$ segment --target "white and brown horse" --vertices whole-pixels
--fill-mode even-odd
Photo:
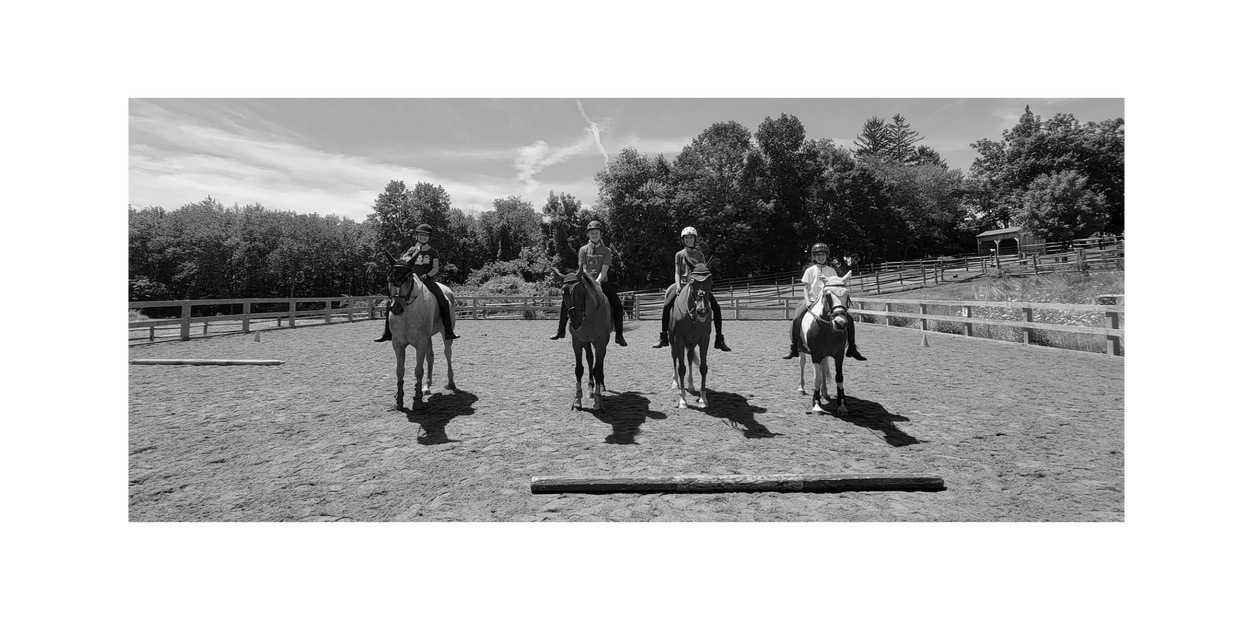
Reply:
[[[385,252],[389,261],[388,280],[389,294],[394,301],[387,319],[397,362],[397,386],[396,403],[398,408],[403,408],[406,347],[413,345],[416,357],[414,402],[421,402],[424,388],[428,393],[431,389],[434,360],[431,337],[435,334],[443,334],[443,323],[435,297],[404,260],[397,261],[389,254]],[[452,363],[452,340],[444,339],[444,355],[447,361],[447,389],[456,390]],[[454,293],[446,286],[440,285],[450,309],[455,307]],[[427,366],[423,385],[423,363]]]
[[[800,333],[799,346],[801,350],[799,393],[806,394],[804,383],[806,355],[810,357],[815,373],[812,412],[823,413],[821,399],[827,396],[828,359],[834,359],[839,414],[848,414],[843,384],[843,362],[847,348],[848,338],[847,333],[848,321],[847,310],[850,304],[847,282],[851,275],[850,271],[843,277],[835,276],[824,279],[823,293],[810,307],[802,317],[798,329]]]

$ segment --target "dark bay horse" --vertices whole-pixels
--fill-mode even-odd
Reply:
[[[582,392],[581,381],[586,368],[582,363],[583,351],[589,368],[589,387],[596,413],[603,411],[602,393],[605,389],[604,376],[604,364],[607,346],[613,330],[613,324],[610,304],[600,285],[580,267],[575,273],[564,274],[556,273],[560,278],[563,302],[568,309],[568,327],[576,360],[575,371],[577,382],[575,398],[572,409],[582,410]]]
[[[396,261],[389,253],[385,252],[389,261],[388,280],[389,294],[393,299],[391,312],[387,319],[392,335],[392,345],[397,359],[397,408],[403,408],[405,361],[406,347],[412,345],[416,351],[414,402],[421,402],[424,386],[426,391],[430,391],[434,359],[431,338],[436,333],[443,334],[443,323],[436,300],[421,280],[404,260]],[[452,340],[444,339],[444,355],[447,361],[447,389],[456,390],[452,363]],[[450,308],[455,308],[455,296],[448,287],[440,285]],[[423,366],[426,362],[425,387],[423,383]]]
[[[823,293],[802,317],[798,328],[800,332],[800,392],[805,395],[804,376],[806,354],[810,356],[815,372],[812,412],[822,413],[821,398],[827,394],[828,359],[834,359],[839,414],[848,414],[843,384],[843,362],[847,348],[847,310],[850,304],[847,282],[851,275],[850,271],[843,277],[835,276],[824,279]]]
[[[700,352],[699,368],[701,381],[697,403],[707,407],[705,381],[708,370],[707,354],[710,344],[713,315],[707,296],[711,289],[712,277],[705,264],[697,264],[690,274],[688,284],[682,286],[669,315],[668,333],[673,363],[673,385],[680,390],[678,408],[686,408],[684,377],[688,370],[689,388],[693,387],[692,367],[695,362],[695,348]],[[665,294],[671,296],[675,290],[674,284]],[[685,359],[687,353],[688,366]]]

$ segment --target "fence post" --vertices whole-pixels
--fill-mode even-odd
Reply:
[[[1120,336],[1106,334],[1106,355],[1120,355]],[[1113,330],[1120,329],[1120,312],[1110,311],[1106,311],[1106,326]]]
[[[325,324],[331,324],[331,319],[332,301],[328,300],[325,304],[325,309],[324,320]]]
[[[733,296],[732,300],[732,304],[734,311],[734,320],[739,320],[740,312],[738,301]]]
[[[875,276],[876,294],[881,294],[881,288],[880,283],[879,272],[875,271]]]
[[[783,301],[785,320],[790,320],[791,318],[789,311],[789,299],[785,298],[784,297]]]
[[[292,298],[288,299],[289,308],[289,312],[290,328],[295,328],[296,324],[296,299]]]
[[[921,276],[923,287],[925,286],[927,281],[926,277],[926,273],[924,265],[924,261],[919,261],[919,267],[921,271]]]
[[[926,331],[928,327],[928,322],[926,318],[920,318],[920,328],[922,331]],[[921,303],[923,304],[919,304],[920,314],[925,315],[927,314],[927,304]]]
[[[149,339],[153,342],[155,338],[155,326],[151,324],[150,328]]]
[[[1039,275],[1038,259],[1038,255],[1035,253],[1032,257],[1032,261],[1034,273],[1035,276]]]
[[[245,301],[243,304],[242,331],[244,333],[249,333],[250,329],[251,302]]]
[[[973,322],[965,322],[965,336],[973,336]],[[964,306],[964,314],[965,318],[972,318],[972,306]]]
[[[1023,308],[1025,322],[1029,323],[1033,323],[1033,309],[1029,307]],[[1027,345],[1030,344],[1032,328],[1025,327],[1023,330],[1023,343]]]
[[[191,304],[187,302],[182,304],[182,315],[180,339],[186,341],[190,339],[190,335],[189,332],[190,328]]]
[[[375,299],[371,297],[368,301],[368,318],[372,321],[375,317]]]
[[[477,298],[471,299],[471,303],[473,310],[473,319],[479,319],[478,302]]]
[[[347,317],[349,322],[354,322],[353,313],[354,315],[353,306],[353,298],[348,296],[347,300],[348,308]]]
[[[890,315],[891,309],[891,303],[884,303],[884,311],[888,314],[884,318],[886,327],[891,325],[891,319]]]

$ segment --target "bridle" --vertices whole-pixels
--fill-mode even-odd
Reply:
[[[392,299],[401,299],[406,304],[411,304],[416,298],[415,292],[417,287],[410,284],[408,293],[402,296],[401,291],[406,284],[417,278],[411,267],[403,264],[396,264],[389,267],[388,273],[389,295]]]

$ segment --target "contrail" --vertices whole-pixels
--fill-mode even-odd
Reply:
[[[579,100],[575,100],[580,113],[585,121],[589,124],[595,140],[600,152],[605,158],[605,167],[608,163],[609,159],[601,141],[600,132],[597,124],[590,120],[586,114],[582,105]]]

